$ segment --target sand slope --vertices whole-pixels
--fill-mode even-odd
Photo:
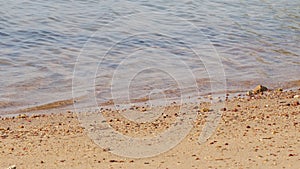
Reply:
[[[192,168],[196,169],[217,168],[287,168],[296,169],[300,168],[300,107],[298,103],[300,99],[294,96],[300,94],[299,90],[297,91],[279,92],[280,91],[267,92],[263,95],[257,95],[252,98],[248,97],[242,98],[233,98],[226,102],[226,107],[219,125],[213,136],[208,141],[203,144],[199,145],[197,141],[205,120],[206,114],[211,112],[201,112],[208,104],[197,105],[200,112],[192,130],[189,134],[179,145],[167,152],[154,157],[142,159],[133,159],[121,157],[112,154],[106,149],[100,148],[89,139],[80,125],[74,113],[66,113],[51,115],[40,115],[28,117],[4,118],[0,119],[0,168],[7,168],[13,164],[18,168],[113,168],[154,168],[165,169],[182,168],[187,169]],[[119,130],[126,130],[121,126]],[[129,127],[128,130],[134,130]],[[175,111],[171,109],[168,111]]]

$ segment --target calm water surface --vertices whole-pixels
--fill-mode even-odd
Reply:
[[[31,111],[35,106],[47,105],[38,109],[47,109],[51,108],[71,109],[69,100],[75,98],[78,108],[110,104],[112,100],[116,103],[125,103],[152,100],[172,100],[183,97],[204,95],[211,92],[234,91],[244,91],[260,83],[270,86],[282,86],[288,83],[300,80],[300,48],[300,1],[296,0],[282,1],[239,1],[229,0],[173,1],[82,1],[76,0],[70,1],[16,0],[16,1],[0,1],[0,114],[7,114],[22,111]],[[215,88],[210,86],[214,80],[221,81]]]

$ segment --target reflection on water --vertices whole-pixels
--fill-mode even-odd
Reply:
[[[47,2],[40,0],[36,1],[4,1],[0,3],[0,115],[20,110],[32,110],[32,107],[67,101],[74,97],[88,98],[85,103],[79,106],[86,107],[108,103],[113,97],[115,102],[131,102],[135,101],[162,98],[174,98],[182,96],[198,96],[212,92],[210,86],[211,81],[207,65],[214,61],[213,56],[210,52],[215,49],[221,58],[227,81],[227,89],[233,91],[245,90],[254,86],[258,83],[263,83],[270,86],[278,86],[291,82],[299,80],[300,68],[299,56],[300,32],[300,2],[295,0],[285,1],[234,1],[230,0],[222,1],[215,0],[193,1],[140,1],[136,2],[128,1],[117,2],[113,1],[75,1]],[[91,82],[83,80],[91,78],[95,79]],[[74,81],[73,74],[80,78]],[[54,108],[69,106],[69,103]]]

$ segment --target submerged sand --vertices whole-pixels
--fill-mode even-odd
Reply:
[[[173,149],[154,157],[138,159],[121,157],[111,153],[109,149],[104,149],[96,145],[87,135],[77,118],[76,114],[69,112],[59,114],[37,115],[28,116],[24,115],[12,118],[2,117],[0,121],[0,168],[6,169],[14,164],[18,168],[113,168],[154,168],[165,169],[182,168],[187,169],[226,168],[285,168],[298,169],[300,165],[300,90],[292,91],[269,91],[257,95],[241,97],[235,97],[226,101],[221,120],[213,135],[204,144],[198,144],[198,138],[201,132],[206,118],[209,113],[209,103],[196,104],[192,107],[198,111],[197,119],[194,123],[194,127],[185,139]],[[176,116],[177,105],[172,105],[165,108],[168,115],[161,116],[155,123],[138,125],[130,122],[121,122],[122,118],[110,115],[116,113],[109,110],[103,112],[110,124],[120,132],[133,136],[149,135],[166,129]],[[136,108],[137,111],[143,112],[145,108]]]

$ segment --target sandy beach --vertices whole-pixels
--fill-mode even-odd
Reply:
[[[208,113],[210,113],[208,103],[195,103],[194,108],[198,113],[193,129],[183,141],[171,150],[153,157],[140,159],[120,157],[111,153],[109,149],[104,149],[96,145],[87,135],[77,118],[76,114],[71,111],[58,114],[36,115],[22,115],[15,117],[1,117],[0,124],[0,168],[6,169],[14,164],[17,169],[38,168],[120,168],[128,169],[133,168],[181,169],[234,168],[244,169],[249,168],[275,168],[298,169],[300,165],[300,89],[292,90],[275,90],[254,94],[250,93],[251,96],[232,97],[226,101],[221,120],[213,135],[204,144],[198,144],[198,138],[201,132]],[[108,118],[109,124],[123,133],[133,136],[140,136],[136,132],[140,127],[144,135],[152,134],[154,124],[134,126],[135,125],[127,122],[125,127],[119,124],[120,120],[115,120],[110,116],[111,112],[107,110],[103,114]],[[165,108],[170,114],[166,117],[160,117],[161,122],[155,126],[156,131],[165,130],[176,114],[176,105]],[[136,109],[142,112],[144,109]]]

